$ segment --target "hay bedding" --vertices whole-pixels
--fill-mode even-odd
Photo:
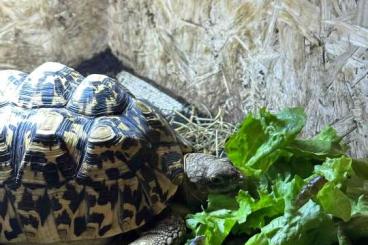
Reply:
[[[189,115],[184,115],[178,112],[176,116],[170,120],[170,124],[174,127],[177,133],[190,142],[196,152],[202,152],[215,155],[218,157],[224,157],[224,147],[226,139],[235,131],[237,125],[224,121],[224,112],[220,110],[216,115],[212,115],[209,111],[206,116],[199,114],[197,110],[193,107]]]

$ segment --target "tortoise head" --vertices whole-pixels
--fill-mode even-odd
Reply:
[[[240,185],[243,181],[244,177],[231,163],[228,159],[221,159],[211,155],[199,153],[191,153],[185,155],[184,162],[184,170],[186,174],[188,181],[196,186],[200,190],[205,191],[209,193],[227,193],[236,190]]]

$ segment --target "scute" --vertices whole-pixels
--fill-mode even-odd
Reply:
[[[169,199],[175,194],[183,173],[182,152],[174,132],[162,116],[149,105],[135,98],[121,85],[114,79],[101,75],[91,75],[85,78],[72,69],[57,63],[45,63],[29,75],[16,71],[0,72],[0,78],[7,88],[16,92],[14,98],[4,96],[5,89],[0,96],[4,102],[0,107],[0,243],[45,243],[106,238],[136,229],[151,220],[165,208]]]
[[[27,74],[23,72],[15,70],[3,70],[1,71],[0,72],[0,85],[1,83],[0,90],[0,106],[7,104],[10,100],[11,97],[16,93],[17,89],[17,88],[23,81],[26,78]]]
[[[80,114],[89,116],[93,116],[112,115],[121,114],[124,110],[129,102],[129,95],[127,90],[119,83],[115,80],[106,76],[102,75],[93,74],[86,77],[78,87],[74,93],[71,99],[67,105],[67,109]]]
[[[12,169],[10,166],[10,158],[11,158],[8,145],[7,142],[7,132],[6,128],[2,125],[0,123],[0,185],[2,185],[9,177],[11,173]]]
[[[92,142],[96,143],[99,142],[105,142],[114,138],[115,136],[115,134],[112,128],[108,126],[97,126],[92,133],[90,133],[89,141]]]
[[[83,77],[73,69],[59,63],[49,62],[40,66],[27,76],[18,87],[16,95],[10,100],[16,105],[25,108],[54,107],[61,107],[65,106],[75,88],[83,78]]]

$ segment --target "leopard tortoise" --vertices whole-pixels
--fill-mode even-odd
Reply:
[[[172,197],[183,182],[191,182],[192,186],[212,191],[228,190],[242,176],[229,162],[207,155],[188,152],[188,148],[156,109],[148,103],[136,98],[117,81],[107,76],[94,74],[84,77],[73,69],[58,63],[48,62],[40,66],[29,74],[14,70],[0,71],[0,244],[80,243],[85,240],[90,244],[109,244],[110,238],[137,229],[147,223],[154,222],[154,218],[163,211]],[[183,221],[172,216],[146,232],[134,244],[174,244],[184,232],[185,226]]]

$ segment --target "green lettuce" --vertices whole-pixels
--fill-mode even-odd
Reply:
[[[247,176],[258,175],[265,171],[277,160],[281,153],[281,148],[287,145],[290,141],[294,139],[304,126],[306,120],[304,111],[300,108],[289,108],[291,109],[286,109],[275,115],[272,114],[264,109],[261,109],[258,115],[254,116],[251,114],[245,118],[238,131],[228,139],[224,149],[232,163],[245,173]]]
[[[347,145],[342,142],[342,137],[338,136],[335,130],[332,127],[328,126],[324,128],[323,127],[322,131],[311,139],[296,139],[289,145],[286,148],[296,156],[311,159],[315,159],[324,161],[327,157],[332,158],[341,156],[345,154],[348,149]]]
[[[245,245],[262,244],[330,244],[334,243],[345,244],[368,236],[368,162],[363,159],[352,159],[346,155],[347,147],[332,127],[327,126],[318,134],[312,138],[308,139],[299,138],[298,135],[304,126],[306,118],[302,108],[288,108],[274,115],[262,108],[257,115],[250,114],[246,117],[240,127],[227,141],[225,147],[225,152],[234,165],[247,176],[248,188],[239,190],[236,195],[209,195],[207,207],[201,212],[189,215],[187,219],[187,225],[192,231],[192,236],[204,236],[205,244],[220,245],[230,236],[244,237]]]
[[[250,238],[245,244],[246,245],[306,245],[315,244],[324,245],[324,244],[328,245],[337,240],[336,229],[331,216],[325,213],[318,204],[317,204],[311,200],[303,206],[292,216],[288,213],[271,221],[268,225],[264,226],[259,233]]]
[[[221,209],[216,211],[208,212],[204,211],[190,216],[186,219],[186,223],[188,227],[194,231],[196,235],[202,235],[206,238],[204,241],[206,245],[217,245],[222,243],[230,232],[236,223],[236,219],[233,214],[231,210]]]
[[[327,159],[322,165],[319,165],[315,166],[315,168],[314,172],[319,175],[324,176],[324,178],[340,187],[344,184],[347,179],[347,178],[351,177],[352,173],[353,173],[352,164],[352,159],[345,156],[344,156],[340,158],[331,159]]]
[[[325,211],[329,213],[338,218],[340,218],[345,221],[348,221],[351,217],[352,205],[349,198],[335,185],[332,183],[328,183],[319,191],[317,197],[318,201]]]

